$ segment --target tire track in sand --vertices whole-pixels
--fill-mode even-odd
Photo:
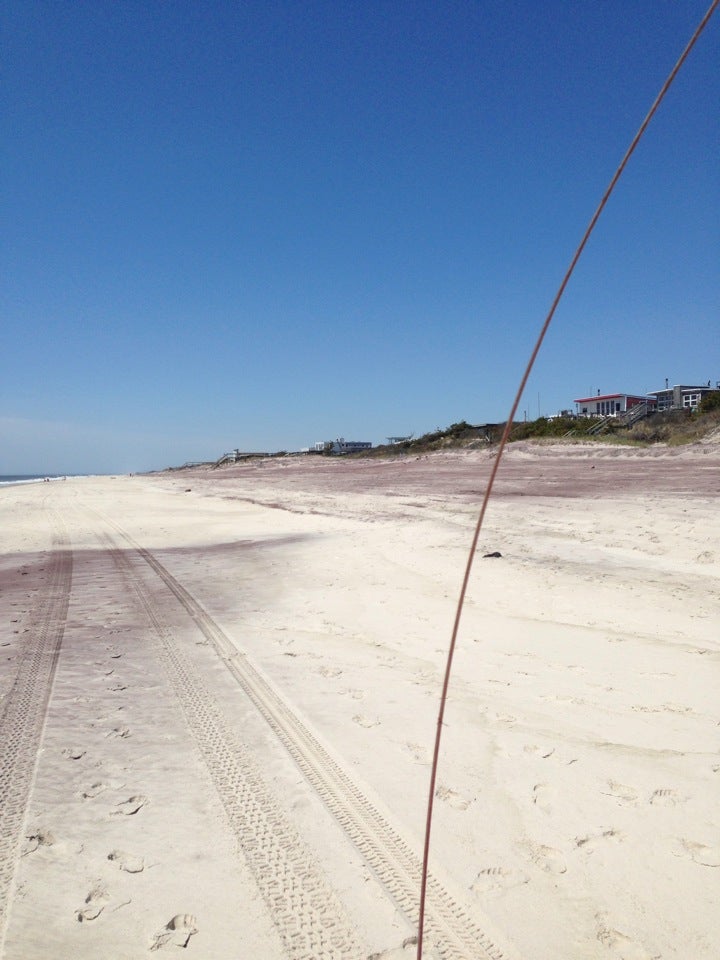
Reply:
[[[58,515],[51,513],[53,529],[51,560],[48,582],[31,616],[26,647],[22,654],[14,682],[5,699],[0,717],[0,955],[3,947],[9,913],[9,905],[27,808],[35,773],[38,752],[41,742],[64,632],[72,579],[72,553],[66,532]]]
[[[377,809],[260,673],[234,645],[217,623],[151,552],[142,547],[108,516],[100,516],[137,552],[175,596],[289,753],[303,774],[338,822],[396,905],[412,925],[417,925],[421,861],[392,825]],[[428,882],[428,903],[425,920],[426,937],[443,960],[509,960],[511,954],[487,920],[454,899],[432,875]]]
[[[285,946],[289,960],[355,960],[367,954],[358,941],[341,905],[297,833],[284,815],[250,755],[229,730],[218,707],[165,624],[138,572],[137,566],[109,536],[100,532],[99,538],[112,558],[128,589],[133,592],[155,634],[159,655],[181,707],[189,729],[199,748],[243,853]]]

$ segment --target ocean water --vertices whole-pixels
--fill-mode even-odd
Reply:
[[[4,486],[28,483],[42,482],[46,479],[57,479],[62,475],[38,475],[33,474],[29,475],[0,475],[0,486]]]

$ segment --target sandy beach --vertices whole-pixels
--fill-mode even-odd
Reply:
[[[0,489],[0,956],[5,960],[136,960],[144,956],[278,960],[414,958],[420,861],[437,706],[454,608],[491,454],[480,449],[385,461],[287,457],[144,476],[81,478]],[[464,612],[447,713],[435,806],[425,956],[447,960],[710,960],[718,955],[720,885],[720,443],[710,442],[678,449],[514,444],[500,470]]]

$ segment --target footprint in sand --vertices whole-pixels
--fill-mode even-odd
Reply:
[[[535,744],[527,744],[523,747],[523,751],[528,754],[536,755],[543,759],[549,759],[554,753],[556,748],[544,747]]]
[[[98,796],[108,788],[108,785],[100,781],[99,781],[92,784],[81,793],[82,799],[93,799]]]
[[[83,748],[64,748],[62,751],[62,755],[68,759],[74,760],[78,760],[85,756],[86,752]]]
[[[123,726],[119,726],[114,728],[110,732],[106,734],[106,737],[116,737],[124,739],[128,738],[131,734],[129,728]]]
[[[431,761],[431,755],[429,750],[425,746],[415,743],[408,742],[405,746],[412,756],[415,762],[424,765],[429,765]]]
[[[552,809],[552,800],[554,796],[554,791],[548,784],[543,783],[534,784],[532,802],[545,812],[549,813]]]
[[[103,911],[110,898],[105,888],[101,886],[97,886],[90,891],[85,899],[85,906],[76,911],[76,917],[79,922],[84,922],[96,919]]]
[[[183,948],[187,948],[190,938],[198,932],[197,922],[195,916],[188,914],[178,914],[171,919],[159,933],[155,935],[153,943],[150,948],[152,952],[167,946],[175,946]]]
[[[455,809],[466,810],[472,801],[463,797],[455,791],[448,787],[441,785],[435,790],[435,796],[447,803]]]
[[[563,704],[583,705],[587,703],[585,699],[567,695],[554,695],[550,696],[543,696],[541,699]]]
[[[661,955],[648,952],[639,944],[623,933],[609,926],[599,914],[596,918],[598,925],[596,937],[599,942],[609,949],[618,960],[659,960]]]
[[[133,874],[140,873],[144,871],[144,858],[132,855],[120,850],[113,850],[108,855],[107,859],[116,863],[120,870]]]
[[[540,844],[531,846],[531,858],[540,868],[546,872],[556,874],[563,874],[567,871],[567,867],[561,852],[554,848],[546,845]]]
[[[368,718],[361,715],[356,715],[352,718],[355,723],[364,728],[371,728],[380,725],[380,720],[371,720]]]
[[[523,748],[524,753],[536,756],[542,759],[552,759],[556,762],[568,765],[578,762],[578,758],[570,756],[565,753],[558,753],[554,747],[544,746],[536,744],[526,744]]]
[[[651,805],[670,806],[675,806],[680,800],[679,796],[673,789],[667,788],[661,788],[655,790],[651,796],[649,802]]]
[[[403,960],[410,955],[415,956],[418,936],[412,936],[405,939],[400,946],[368,955],[367,960]]]
[[[575,838],[576,847],[586,853],[590,854],[609,841],[614,841],[619,842],[623,840],[623,836],[620,832],[613,829],[609,829],[598,834]]]
[[[692,860],[697,864],[709,867],[720,867],[720,846],[711,847],[701,843],[689,840],[681,837],[679,841],[680,847],[676,855],[689,855]]]
[[[137,795],[131,797],[117,805],[115,810],[111,811],[111,816],[125,815],[130,816],[134,815],[149,802],[147,797],[142,795]]]
[[[682,715],[688,715],[699,716],[690,706],[671,702],[661,704],[659,709],[663,712],[665,712]]]
[[[49,847],[55,845],[55,839],[51,832],[40,829],[26,836],[21,855],[25,856],[35,851],[41,847]]]
[[[495,894],[502,893],[515,887],[523,885],[529,882],[529,877],[521,871],[498,866],[482,869],[477,875],[475,880],[471,886],[472,891],[480,895]]]
[[[334,678],[338,677],[342,675],[342,670],[338,668],[334,667],[328,667],[324,666],[319,668],[319,674],[327,678]]]
[[[616,799],[621,802],[631,803],[637,800],[638,794],[634,788],[618,782],[612,780],[608,781],[609,791],[603,793]]]

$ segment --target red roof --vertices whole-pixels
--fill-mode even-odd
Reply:
[[[619,394],[603,395],[598,395],[585,398],[576,399],[574,403],[586,403],[594,401],[601,401],[621,398],[626,397],[632,399],[643,400],[643,401],[653,399],[642,395],[637,395],[618,393]]]

